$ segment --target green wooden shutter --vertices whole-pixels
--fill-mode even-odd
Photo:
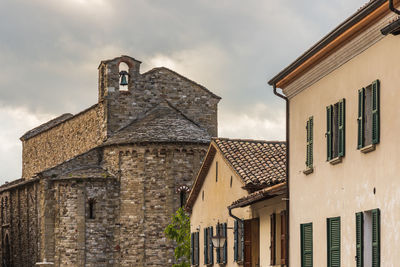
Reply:
[[[197,232],[196,235],[196,242],[195,240],[196,251],[195,255],[196,259],[195,264],[198,265],[199,265],[200,250],[199,247],[199,240],[200,232]]]
[[[340,267],[340,263],[341,259],[340,254],[340,217],[336,217],[338,218],[329,218],[327,222],[327,233],[328,249],[327,254],[328,252],[328,267]]]
[[[244,261],[244,253],[245,245],[245,241],[244,234],[245,236],[244,229],[244,221],[239,221],[240,234],[241,244],[241,248],[239,258],[240,261]]]
[[[364,229],[363,214],[363,212],[356,213],[356,267],[363,267],[364,265],[364,250],[363,246],[364,242]]]
[[[204,264],[207,265],[208,263],[208,228],[204,228]]]
[[[338,109],[338,141],[339,145],[338,150],[338,155],[339,157],[343,157],[345,154],[345,99],[343,99],[339,102]]]
[[[306,167],[309,167],[310,166],[309,161],[310,156],[309,145],[309,132],[310,126],[310,122],[308,119],[306,127],[306,145],[307,143],[306,152]]]
[[[358,90],[358,120],[357,118],[358,126],[358,138],[357,149],[360,149],[364,147],[364,118],[365,98],[365,88],[361,88],[363,89]]]
[[[378,209],[374,209],[376,210],[372,210],[372,267],[380,267],[380,210]]]
[[[307,144],[306,161],[306,165],[308,168],[312,168],[313,162],[313,117],[310,117],[307,122],[307,127],[306,125],[307,133],[307,139],[306,137]]]
[[[313,164],[313,117],[310,117],[310,122],[309,139],[310,137],[309,144],[309,167],[312,168]]]
[[[217,263],[221,263],[221,257],[220,248],[217,248],[216,251],[216,261]],[[221,231],[221,229],[219,229],[223,226],[221,224],[217,224],[216,229],[217,236],[218,235],[222,234]]]
[[[223,248],[223,258],[222,263],[226,264],[227,262],[227,223],[224,223],[223,226],[223,234],[225,238],[225,242]]]
[[[213,231],[213,227],[209,227],[209,242],[208,240],[209,244],[209,264],[214,264],[214,260],[213,247],[214,249],[212,241]]]
[[[333,106],[331,105],[326,107],[327,115],[327,130],[326,134],[327,144],[327,159],[328,161],[332,159],[332,112]]]
[[[191,265],[195,265],[194,249],[194,242],[195,238],[194,237],[194,233],[191,233],[191,245],[190,249],[191,261]]]
[[[379,108],[380,84],[379,80],[377,80],[372,83],[372,144],[377,144],[379,143],[380,135],[380,115]]]
[[[238,222],[236,219],[234,222],[234,261],[237,262],[238,260]]]
[[[312,223],[307,223],[309,224],[302,224],[301,227],[301,267],[312,267],[313,265],[313,240]]]

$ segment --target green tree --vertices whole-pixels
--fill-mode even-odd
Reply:
[[[179,208],[172,218],[172,222],[167,226],[164,232],[167,238],[176,242],[176,247],[174,253],[177,264],[174,264],[173,267],[190,267],[190,220],[183,209],[184,208]]]

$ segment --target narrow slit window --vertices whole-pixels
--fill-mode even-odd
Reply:
[[[89,204],[89,208],[88,215],[89,219],[95,219],[95,203],[96,203],[95,199],[89,199],[88,204]]]

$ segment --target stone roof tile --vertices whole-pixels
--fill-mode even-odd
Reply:
[[[184,115],[178,110],[165,101],[160,103],[159,105],[142,116],[121,129],[107,140],[104,145],[131,143],[156,142],[177,142],[200,143],[208,143],[211,141],[211,137],[206,130],[205,130]]]

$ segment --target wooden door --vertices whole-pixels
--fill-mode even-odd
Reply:
[[[252,219],[252,224],[251,229],[252,233],[251,236],[252,258],[252,267],[259,267],[260,265],[260,257],[259,259],[260,253],[260,246],[259,242],[260,238],[259,227],[259,218],[254,218],[256,219]]]
[[[244,267],[255,267],[259,266],[259,220],[260,219],[256,218],[255,219],[245,220],[244,223]]]
[[[251,236],[252,238],[251,231],[252,221],[250,220],[245,220],[244,223],[244,267],[252,267],[252,255],[251,240],[252,242]]]

